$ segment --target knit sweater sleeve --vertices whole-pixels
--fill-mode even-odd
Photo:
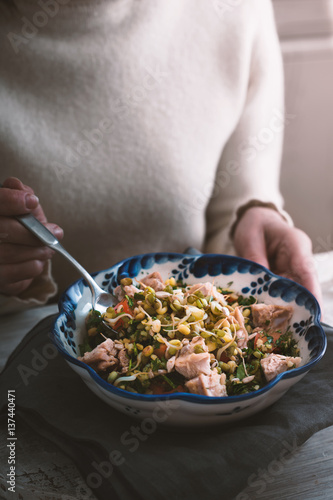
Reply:
[[[276,30],[272,5],[268,0],[256,2],[257,25],[253,38],[251,61],[248,74],[248,85],[244,107],[236,127],[224,148],[217,171],[213,195],[206,210],[207,226],[205,252],[216,252],[233,253],[232,243],[229,236],[229,231],[235,219],[237,209],[253,199],[265,202],[271,202],[282,212],[283,201],[279,189],[279,178],[284,124],[289,123],[284,115],[283,76],[282,59]]]

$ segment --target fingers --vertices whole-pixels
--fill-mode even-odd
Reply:
[[[31,213],[43,223],[47,220],[41,206],[40,206],[38,197],[34,194],[33,190],[29,186],[25,186],[18,178],[10,177],[3,182],[3,186],[0,190],[0,216],[16,216]]]
[[[20,245],[29,246],[39,246],[41,245],[40,241],[21,224],[13,218],[5,217],[0,217],[0,244],[3,243]],[[64,234],[62,229],[55,224],[49,223],[44,223],[45,227],[49,229],[56,238],[62,239]]]
[[[317,299],[321,307],[323,303],[321,289],[317,274],[314,258],[312,252],[312,244],[310,239],[304,232],[297,229],[291,229],[291,237],[288,238],[289,242],[288,247],[288,260],[289,264],[285,272],[281,273],[284,276],[300,284],[309,290]]]
[[[322,294],[318,278],[317,277],[316,271],[314,268],[310,269],[300,266],[299,265],[298,269],[289,269],[291,270],[282,274],[282,275],[300,284],[310,291],[317,299],[320,305],[322,305]]]
[[[269,209],[253,208],[246,212],[237,225],[234,237],[234,245],[238,255],[257,262],[271,269],[276,274],[287,277],[299,283],[310,291],[317,299],[320,305],[322,305],[322,296],[319,282],[317,277],[312,250],[312,246],[310,238],[302,231],[296,228],[289,227],[277,213]]]
[[[34,192],[32,188],[28,186],[23,184],[18,178],[12,177],[8,177],[3,183],[3,187],[14,189],[23,190],[28,192],[32,194],[34,194]]]
[[[237,254],[241,257],[251,260],[269,268],[269,264],[267,256],[266,248],[265,235],[264,231],[260,226],[249,229],[245,219],[241,219],[237,227],[234,238],[234,244]]]
[[[21,263],[0,265],[0,291],[3,293],[8,293],[4,291],[8,286],[25,280],[29,280],[33,279],[41,274],[43,270],[45,263],[44,261],[34,260],[30,261]]]
[[[302,285],[314,295],[318,302],[322,312],[323,312],[323,300],[322,293],[320,285],[315,268],[311,266],[311,269],[302,266],[298,266],[298,269],[293,268],[286,272],[281,274],[281,275],[294,281]]]
[[[0,286],[0,293],[4,294],[5,295],[14,296],[18,295],[28,288],[32,282],[33,280],[31,279],[29,280],[25,280],[12,284],[8,285]]]
[[[16,295],[22,292],[31,284],[33,280],[41,274],[45,266],[45,262],[53,256],[54,252],[45,246],[21,224],[16,220],[15,216],[32,213],[42,224],[44,224],[58,240],[63,238],[63,230],[55,224],[48,223],[38,199],[31,188],[25,185],[18,178],[10,177],[3,182],[3,187],[0,188],[0,293],[11,295]]]
[[[34,195],[30,193],[23,191],[2,188],[0,194],[0,213],[5,216],[12,216],[24,214],[29,213],[38,207],[39,202],[38,198]]]
[[[10,264],[14,264],[36,260],[45,261],[49,259],[53,256],[55,252],[48,247],[16,245],[4,243],[0,245],[0,265]]]
[[[310,239],[302,230],[288,226],[278,233],[278,229],[275,229],[277,236],[275,243],[271,246],[274,248],[274,258],[272,261],[272,269],[275,273],[288,278],[300,284],[309,290],[315,296],[322,308],[322,294],[321,289],[317,275],[316,268],[312,251],[312,243]],[[267,241],[273,241],[272,228],[274,233],[274,226],[268,231]]]

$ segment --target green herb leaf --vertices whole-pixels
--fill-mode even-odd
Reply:
[[[236,374],[237,378],[239,378],[241,381],[246,375],[245,370],[243,365],[239,365],[241,366],[238,366]]]
[[[162,375],[162,378],[173,388],[171,389],[175,389],[176,387],[176,386],[166,375]]]
[[[238,299],[238,304],[241,306],[248,306],[254,304],[256,301],[255,297],[252,296],[252,295],[248,297],[243,297],[241,294]]]
[[[82,356],[86,353],[84,352],[91,352],[92,350],[92,348],[90,347],[88,339],[86,339],[83,344],[80,344],[79,347],[80,351],[80,355]]]
[[[126,300],[127,299],[129,307],[132,308],[134,306],[134,302],[133,301],[128,295],[125,295]]]

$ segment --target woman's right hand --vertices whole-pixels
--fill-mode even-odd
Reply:
[[[3,188],[0,188],[0,293],[8,295],[18,295],[28,288],[32,281],[41,274],[45,266],[46,261],[52,257],[54,251],[45,246],[12,216],[21,215],[31,213],[52,232],[55,237],[59,239],[63,238],[63,230],[57,225],[48,223],[38,199],[31,188],[25,185],[18,178],[10,177],[3,182]]]

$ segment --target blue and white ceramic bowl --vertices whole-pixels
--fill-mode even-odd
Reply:
[[[303,287],[287,279],[279,277],[260,265],[237,257],[221,255],[196,255],[172,253],[153,253],[133,257],[125,260],[104,271],[95,274],[95,279],[102,288],[112,293],[122,277],[141,278],[154,271],[159,271],[164,280],[172,276],[190,284],[206,281],[211,281],[223,287],[232,282],[232,290],[245,296],[253,295],[261,302],[293,306],[294,312],[291,323],[295,338],[298,342],[302,363],[300,367],[281,374],[261,389],[249,394],[218,398],[186,393],[177,393],[170,395],[141,395],[121,390],[106,382],[91,368],[77,359],[79,355],[79,347],[85,336],[85,318],[91,307],[91,297],[90,290],[82,279],[71,285],[63,295],[59,303],[60,312],[54,323],[52,337],[57,347],[72,368],[98,397],[119,411],[142,419],[148,418],[165,425],[200,426],[232,422],[252,415],[274,403],[293,385],[299,381],[323,356],[326,349],[327,340],[320,324],[320,310],[316,299]]]

